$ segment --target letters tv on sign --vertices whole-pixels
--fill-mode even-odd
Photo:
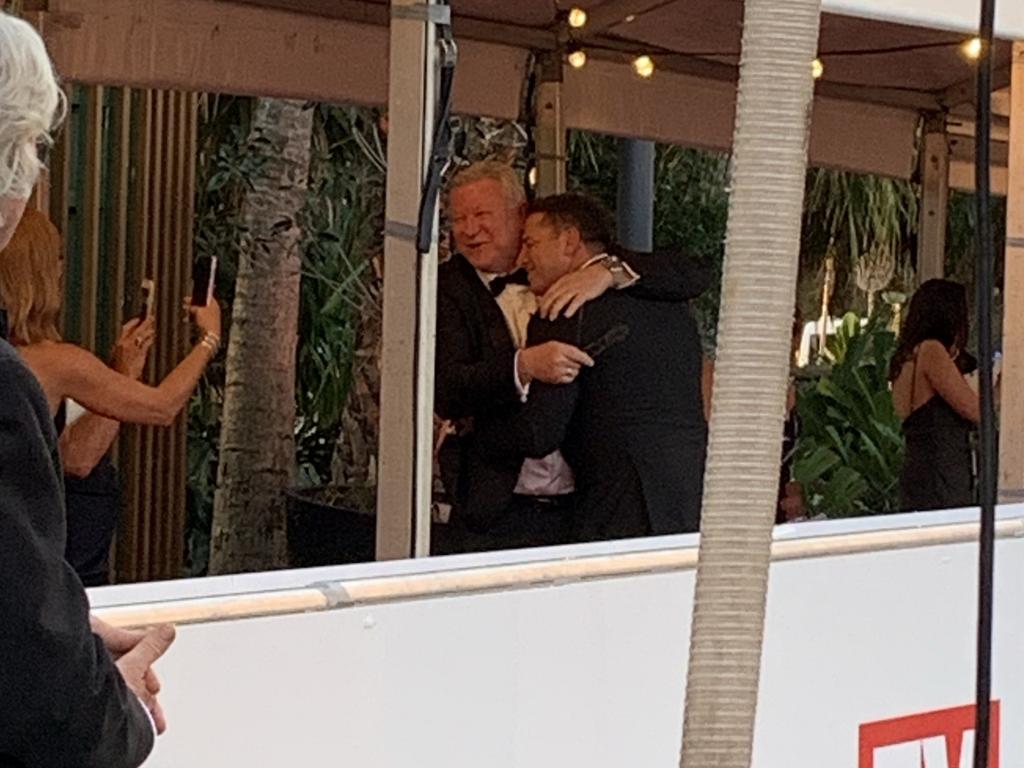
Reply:
[[[976,709],[974,705],[929,712],[865,724],[860,727],[858,768],[970,768],[973,762],[975,715]],[[1000,706],[999,700],[991,703],[989,768],[999,768]]]

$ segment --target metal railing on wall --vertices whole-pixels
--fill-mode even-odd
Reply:
[[[148,383],[157,384],[182,358],[189,343],[189,326],[183,321],[182,308],[191,275],[198,94],[179,92],[68,84],[69,116],[54,148],[48,194],[40,199],[65,237],[65,301],[63,318],[65,337],[106,358],[124,321],[139,312],[141,279],[154,278],[157,336],[144,377]],[[123,426],[116,451],[122,482],[122,513],[116,541],[115,579],[120,582],[174,578],[182,575],[186,508],[186,419],[183,413],[170,428]]]

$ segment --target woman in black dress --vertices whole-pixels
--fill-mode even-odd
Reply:
[[[890,368],[894,406],[903,423],[906,446],[905,460],[900,479],[901,508],[905,511],[929,510],[970,506],[975,504],[971,434],[979,420],[979,398],[967,382],[956,362],[963,351],[968,335],[967,294],[963,285],[947,280],[934,279],[924,282],[913,296]]]

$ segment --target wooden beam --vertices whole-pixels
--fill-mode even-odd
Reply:
[[[435,26],[418,19],[395,17],[390,29],[388,170],[386,196],[380,410],[380,455],[377,490],[376,558],[382,560],[429,555],[432,453],[433,377],[437,267],[436,237],[427,253],[420,253],[416,241],[421,192],[432,136],[436,57]],[[394,0],[392,8],[410,8],[419,0]]]
[[[944,277],[949,186],[950,145],[946,130],[945,116],[940,113],[931,116],[926,122],[921,143],[920,161],[921,191],[917,264],[917,275],[919,282]]]
[[[631,70],[599,59],[578,70],[567,68],[562,96],[565,107],[566,124],[569,128],[651,140],[724,152],[729,152],[735,116],[736,91],[732,84],[661,71],[648,81],[639,81]],[[866,104],[855,104],[818,95],[814,107],[809,158],[812,165],[909,179],[915,171],[913,157],[919,121],[918,111]]]
[[[950,162],[949,177],[949,185],[950,189],[972,194],[976,191],[975,167],[973,161],[964,161],[955,159]],[[1006,167],[992,166],[990,173],[990,185],[992,194],[997,197],[1006,197],[1008,189],[1008,173]]]
[[[1013,396],[1024,390],[1024,42],[1017,42],[1013,46],[1008,177],[1006,252],[1005,261],[1002,390],[1000,421],[999,489],[1002,502],[1018,502],[1024,500],[1024,399]]]
[[[977,78],[975,74],[945,89],[939,96],[939,101],[943,107],[950,109],[965,104],[974,104],[977,98],[976,89]],[[993,93],[1009,88],[1011,75],[1011,62],[993,68],[992,79]]]
[[[540,63],[540,78],[535,97],[536,123],[534,131],[537,159],[537,194],[541,197],[566,192],[567,159],[566,154],[567,138],[564,107],[562,95],[563,90],[562,61],[558,54],[551,53],[542,57]]]
[[[992,99],[992,108],[993,114],[1002,117],[1009,117],[1010,111],[1010,92],[1009,87],[993,93]]]
[[[308,15],[339,19],[356,20],[366,23],[386,24],[388,19],[388,10],[386,4],[366,2],[358,0],[216,0],[219,2],[249,5],[276,10],[281,10]]]

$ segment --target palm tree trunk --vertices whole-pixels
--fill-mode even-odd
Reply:
[[[789,370],[789,353],[800,240],[810,110],[813,92],[812,67],[818,40],[820,0],[746,0],[717,363],[691,642],[681,766],[689,768],[746,768],[750,766],[760,667],[772,528],[776,509],[783,419]]]
[[[301,257],[299,215],[304,205],[308,180],[313,112],[298,101],[260,99],[255,109],[250,147],[262,156],[261,168],[243,202],[244,241],[239,262],[227,360],[218,481],[215,495],[210,566],[210,574],[262,570],[286,565],[285,491],[293,482],[295,471],[295,380]]]

